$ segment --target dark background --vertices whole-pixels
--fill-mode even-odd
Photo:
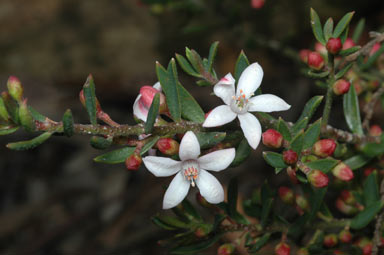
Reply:
[[[78,94],[88,74],[93,73],[97,95],[104,109],[116,122],[133,124],[132,106],[141,86],[156,83],[155,66],[156,59],[165,66],[175,52],[183,54],[185,45],[206,56],[211,43],[218,40],[220,44],[215,68],[220,77],[233,70],[240,49],[244,49],[251,62],[259,62],[264,68],[263,92],[277,94],[292,105],[292,110],[280,114],[286,119],[294,122],[309,96],[325,93],[313,85],[312,81],[300,75],[301,64],[293,59],[298,49],[314,47],[309,20],[309,8],[314,6],[323,22],[330,16],[337,22],[346,12],[356,10],[355,16],[352,21],[352,28],[362,16],[367,20],[364,42],[368,31],[382,29],[384,22],[384,1],[311,0],[285,1],[267,0],[262,10],[251,9],[248,0],[221,0],[179,1],[183,4],[169,6],[145,4],[135,0],[96,1],[92,0],[0,0],[0,77],[1,91],[6,90],[6,81],[10,75],[15,75],[22,81],[29,104],[54,120],[59,120],[67,108],[72,109],[76,123],[88,123],[87,116],[78,99]],[[157,241],[169,235],[151,223],[150,217],[160,212],[164,190],[171,178],[156,178],[142,166],[138,172],[127,172],[123,164],[113,165],[95,164],[91,158],[103,153],[89,146],[89,137],[77,136],[71,138],[53,137],[43,145],[31,151],[17,152],[6,149],[5,143],[31,138],[31,134],[20,131],[15,134],[0,138],[0,250],[1,254],[165,254],[167,250],[157,245]],[[288,181],[285,173],[275,177],[271,168],[265,165],[261,157],[261,145],[244,165],[216,174],[219,180],[226,186],[230,177],[238,176],[241,190],[246,197],[267,178],[276,185]],[[206,112],[221,102],[218,98],[209,96],[212,88],[199,88],[179,70],[181,82],[196,98]],[[332,112],[331,123],[339,127],[345,127],[341,111],[337,109],[341,102],[336,100],[336,110]],[[193,200],[196,189],[188,196]]]

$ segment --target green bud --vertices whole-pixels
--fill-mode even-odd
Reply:
[[[9,93],[13,99],[20,103],[22,101],[23,95],[23,88],[19,79],[13,76],[10,76],[7,82],[7,85]]]

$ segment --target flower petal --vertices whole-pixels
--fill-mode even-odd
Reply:
[[[253,112],[254,111],[263,112],[267,112],[282,111],[290,109],[291,106],[284,101],[284,100],[277,96],[270,94],[262,94],[264,95],[259,95],[251,98],[249,104],[249,111]]]
[[[214,87],[214,91],[215,95],[219,97],[223,100],[225,104],[230,105],[231,101],[233,96],[235,96],[235,85],[234,87],[235,81],[231,73],[228,73],[225,77],[220,80]]]
[[[153,88],[154,88],[161,92],[162,90],[162,88],[160,82],[156,82],[153,86]]]
[[[184,179],[183,173],[179,172],[173,179],[170,184],[164,196],[163,203],[163,209],[169,209],[181,203],[186,196],[189,190],[190,186],[190,182]]]
[[[196,185],[197,185],[200,191],[200,193],[209,203],[216,204],[224,201],[224,191],[222,186],[216,178],[211,174],[202,168],[196,181]]]
[[[181,141],[179,149],[179,156],[182,161],[190,159],[197,159],[197,158],[200,154],[200,145],[196,136],[192,131],[187,131],[189,132],[186,132]]]
[[[226,124],[230,122],[236,118],[237,114],[232,111],[229,105],[222,105],[213,109],[208,115],[202,126],[205,127],[213,127],[220,126]]]
[[[143,158],[143,160],[144,164],[148,170],[156,176],[159,177],[171,176],[181,170],[181,162],[168,158],[164,157],[151,156],[147,156]]]
[[[263,76],[263,70],[261,66],[257,63],[253,63],[246,68],[241,75],[239,79],[237,88],[236,92],[236,96],[240,96],[240,90],[242,90],[242,93],[245,94],[246,98],[250,98],[255,91],[257,90],[261,83]]]
[[[261,126],[258,120],[255,116],[250,113],[246,113],[238,116],[240,121],[240,125],[243,131],[244,135],[248,142],[250,146],[254,149],[257,147],[260,141],[261,137]]]
[[[236,152],[234,148],[228,148],[230,149],[225,149],[212,152],[205,155],[199,158],[198,161],[200,165],[200,167],[207,170],[216,171],[220,171],[226,169],[232,162],[235,157]]]
[[[133,110],[134,116],[135,116],[139,119],[145,122],[147,118],[148,111],[142,104],[140,100],[141,96],[140,94],[136,99],[133,106]]]

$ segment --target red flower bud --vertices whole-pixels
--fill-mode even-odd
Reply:
[[[363,251],[363,255],[370,255],[372,251],[372,241],[365,237],[358,239],[354,244],[360,248]]]
[[[329,247],[327,248],[331,248],[337,245],[338,241],[337,236],[336,234],[329,234],[325,236],[323,242],[324,246]]]
[[[227,243],[222,245],[218,248],[217,253],[217,255],[228,255],[233,254],[233,253],[235,249],[234,245],[230,243]]]
[[[350,181],[352,178],[353,180],[354,175],[351,169],[345,163],[341,162],[334,168],[332,170],[333,175],[337,178],[344,181]]]
[[[316,42],[315,45],[315,51],[321,54],[321,55],[325,55],[327,54],[327,50],[325,46],[322,44],[318,42]]]
[[[358,210],[354,207],[345,203],[341,198],[338,198],[335,203],[335,205],[338,210],[346,215],[352,215],[356,214]]]
[[[296,169],[295,169],[290,166],[288,168],[287,166],[286,172],[287,170],[287,175],[288,175],[290,179],[293,184],[298,184],[299,182],[296,176]]]
[[[166,155],[172,156],[173,155],[177,154],[179,150],[179,143],[176,141],[170,138],[162,138],[158,140],[156,144],[159,151]]]
[[[282,146],[283,138],[281,134],[277,131],[273,129],[267,129],[262,135],[262,140],[263,144],[269,147],[274,148],[279,148]]]
[[[286,164],[291,165],[295,164],[296,163],[298,158],[298,154],[295,151],[291,150],[287,150],[283,152],[283,159]]]
[[[196,237],[201,238],[207,236],[207,234],[209,234],[211,230],[211,227],[209,225],[205,224],[204,225],[200,225],[200,226],[196,228],[194,233]]]
[[[17,77],[13,76],[10,76],[7,82],[7,85],[9,93],[13,99],[19,102],[22,101],[23,93],[23,88],[20,81]]]
[[[369,54],[369,56],[371,56],[377,52],[381,47],[381,44],[378,42],[376,42],[373,46]]]
[[[280,242],[277,246],[276,244],[275,250],[275,254],[278,255],[290,255],[290,246],[284,242]]]
[[[368,177],[373,171],[378,170],[376,168],[372,167],[368,167],[366,168],[365,168],[363,173],[365,177]]]
[[[297,255],[309,255],[308,249],[306,248],[301,248],[297,251]]]
[[[339,238],[342,243],[350,243],[352,239],[352,235],[350,231],[348,230],[344,230],[346,229],[342,230],[339,234]]]
[[[138,169],[142,163],[142,159],[140,155],[136,153],[134,153],[128,157],[125,161],[126,168],[129,170],[138,170]]]
[[[328,186],[329,179],[327,175],[321,171],[319,170],[313,170],[308,173],[307,178],[311,185],[315,187],[320,188]]]
[[[337,95],[342,95],[348,92],[351,84],[347,81],[343,79],[338,79],[333,85],[333,92]]]
[[[382,130],[380,126],[378,125],[373,125],[370,127],[369,134],[369,135],[374,136],[381,136],[382,132]]]
[[[159,112],[162,113],[167,111],[166,100],[164,94],[159,91],[151,86],[144,86],[140,88],[140,93],[141,97],[140,100],[144,107],[148,109],[149,109],[152,103],[154,96],[158,93],[160,93],[160,107]]]
[[[347,38],[344,43],[342,49],[345,50],[350,48],[356,46],[356,45],[352,39],[351,38]]]
[[[324,64],[324,60],[320,53],[316,52],[310,52],[308,55],[308,63],[307,63],[309,67],[315,70],[321,70],[323,68]]]
[[[281,186],[280,188],[279,186],[278,192],[280,199],[284,202],[288,204],[293,204],[295,200],[294,194],[292,190],[292,189],[289,188],[285,186]]]
[[[259,9],[263,7],[265,3],[265,0],[251,0],[251,7],[255,9]]]
[[[340,38],[330,38],[327,43],[326,46],[326,48],[330,53],[335,55],[336,54],[341,50],[343,46]]]
[[[356,201],[352,193],[348,190],[342,190],[340,196],[341,199],[346,203],[350,205],[354,205],[356,202]]]
[[[301,60],[302,61],[307,64],[308,60],[308,56],[311,51],[307,49],[302,49],[301,51],[300,49],[299,56]]]
[[[314,144],[312,149],[314,154],[317,156],[322,157],[326,157],[331,156],[334,152],[336,148],[336,142],[332,139],[323,139],[318,141]]]

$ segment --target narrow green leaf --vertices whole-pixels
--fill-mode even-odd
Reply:
[[[2,99],[3,102],[10,117],[10,118],[14,123],[19,124],[20,124],[19,117],[18,112],[19,114],[18,105],[10,96],[7,92],[3,92],[1,95]]]
[[[284,168],[275,168],[275,174],[279,174],[283,169],[284,171]]]
[[[145,123],[145,133],[148,134],[152,133],[152,130],[155,123],[157,117],[159,113],[160,97],[160,93],[156,93],[152,101],[152,103],[148,111],[147,119]]]
[[[308,70],[308,73],[307,73],[309,77],[314,78],[324,78],[328,76],[329,75],[329,71],[319,72],[321,73],[317,72],[316,72],[312,70]]]
[[[94,161],[99,163],[114,164],[121,163],[125,162],[126,158],[127,158],[135,151],[135,147],[126,147],[119,149],[100,155],[95,158],[94,157]]]
[[[171,250],[171,254],[196,254],[201,251],[208,248],[218,241],[221,238],[222,234],[216,234],[211,237],[203,241],[200,241],[200,240],[196,243],[185,246],[179,246]]]
[[[350,130],[359,135],[363,135],[363,131],[360,116],[360,111],[358,99],[354,86],[351,86],[348,92],[344,95],[343,100],[343,105],[345,118],[348,126]]]
[[[96,106],[96,98],[94,81],[92,75],[89,75],[83,87],[83,91],[85,100],[85,106],[89,116],[91,124],[96,125],[97,123],[97,119],[96,115],[97,111]]]
[[[199,142],[200,146],[201,149],[205,149],[210,148],[224,140],[225,136],[226,138],[226,133],[224,132],[200,132],[195,134]]]
[[[38,112],[37,110],[30,106],[28,106],[29,111],[31,114],[34,120],[40,121],[41,122],[45,122],[47,118],[47,117]]]
[[[366,207],[370,207],[372,205],[376,202],[380,200],[379,188],[378,185],[377,174],[376,170],[369,175],[365,181],[364,180],[363,187],[364,203]]]
[[[332,36],[333,31],[333,27],[334,23],[332,18],[328,18],[328,19],[324,25],[323,33],[325,38],[325,41],[328,41]]]
[[[248,250],[249,253],[253,253],[256,252],[266,245],[269,239],[270,239],[271,233],[267,233],[265,234],[257,240],[255,244],[251,246]]]
[[[201,220],[202,218],[201,216],[190,202],[186,199],[184,199],[182,203],[182,206],[185,211],[191,216],[195,219]]]
[[[323,159],[315,160],[310,162],[306,162],[305,165],[312,169],[317,169],[325,173],[327,173],[333,169],[339,162],[339,160],[332,159],[330,158],[325,158],[327,159]]]
[[[280,117],[279,118],[277,126],[277,131],[281,133],[285,141],[291,141],[292,138],[290,130],[288,126],[284,120]]]
[[[188,229],[190,228],[189,224],[186,223],[182,221],[177,218],[171,216],[161,215],[163,216],[158,216],[157,218],[169,226],[171,226],[175,228],[176,229],[182,228],[184,229]]]
[[[361,49],[361,46],[353,46],[353,47],[343,50],[342,49],[339,53],[340,56],[347,56],[352,54],[356,52]],[[351,62],[350,64],[352,64]]]
[[[6,135],[11,134],[15,132],[19,129],[19,127],[9,126],[1,126],[0,131],[0,136],[2,135]]]
[[[249,62],[248,59],[245,54],[242,50],[238,57],[236,62],[235,69],[235,79],[238,83],[238,81],[243,71],[249,66]]]
[[[163,229],[168,230],[176,230],[177,228],[168,224],[167,223],[162,221],[160,217],[156,216],[153,216],[151,219],[154,224]]]
[[[275,198],[270,198],[265,201],[264,200],[262,205],[261,220],[261,224],[264,228],[267,224],[267,222],[273,205],[274,199]]]
[[[304,136],[303,149],[311,148],[315,143],[318,139],[321,131],[321,118],[314,123],[305,131]]]
[[[46,132],[32,139],[27,141],[22,141],[13,143],[9,143],[5,146],[8,148],[13,150],[17,150],[19,151],[32,149],[40,145],[48,139],[50,138],[53,133],[51,132]]]
[[[282,154],[274,152],[267,151],[269,152],[263,152],[263,156],[267,163],[270,165],[275,168],[286,168],[287,166],[284,161],[283,158]]]
[[[211,47],[210,47],[208,60],[207,71],[211,73],[212,72],[212,68],[214,61],[215,58],[217,53],[217,50],[219,42],[217,41],[213,43],[212,43]]]
[[[64,114],[62,119],[63,125],[63,129],[64,133],[67,137],[71,137],[74,133],[74,122],[71,110],[69,109],[67,109]]]
[[[228,192],[227,196],[228,202],[229,216],[233,218],[234,214],[235,216],[237,212],[237,206],[238,188],[238,183],[236,178],[232,178],[229,183],[228,188]]]
[[[0,97],[0,116],[3,120],[8,121],[9,117],[10,117],[6,108],[3,98]]]
[[[199,80],[195,82],[197,83],[196,84],[201,87],[205,87],[215,85],[206,80]]]
[[[191,65],[184,56],[180,55],[181,54],[176,54],[176,58],[180,66],[186,73],[190,75],[198,78],[202,78],[202,77]]]
[[[323,205],[323,200],[325,195],[327,191],[327,187],[323,187],[325,188],[313,189],[310,200],[309,199],[311,206],[311,211],[310,211],[308,220],[311,221],[312,221],[321,207],[322,203]]]
[[[93,148],[101,150],[107,149],[112,143],[112,137],[105,138],[100,136],[92,136],[90,140],[90,143]]]
[[[347,28],[354,14],[354,12],[350,12],[346,14],[345,14],[343,18],[339,21],[335,28],[333,33],[333,37],[336,38],[340,37],[340,36]]]
[[[311,26],[315,37],[321,44],[325,45],[326,43],[325,39],[324,38],[322,27],[322,25],[319,17],[315,10],[312,7],[310,10]]]
[[[345,164],[349,166],[352,170],[356,170],[356,169],[360,168],[369,162],[372,158],[373,157],[366,156],[359,154],[354,156],[353,156],[345,160],[344,161]]]
[[[261,207],[257,204],[253,203],[251,199],[246,199],[248,200],[244,200],[243,203],[244,212],[249,216],[259,218],[261,215]]]
[[[307,127],[308,121],[309,121],[307,117],[306,117],[302,119],[301,120],[296,122],[291,129],[291,131],[293,135],[294,136],[298,134],[301,130],[303,130]]]
[[[382,44],[380,48],[371,56],[368,58],[367,62],[362,65],[361,68],[362,70],[366,70],[368,69],[375,63],[379,56],[384,53],[384,44]]]
[[[240,143],[236,150],[236,154],[235,157],[230,166],[233,167],[237,166],[247,159],[249,156],[251,152],[251,148],[248,143],[248,141],[244,138]]]
[[[344,44],[348,36],[349,28],[348,26],[342,33],[340,36],[340,37],[342,44]]]
[[[353,229],[361,229],[367,226],[374,219],[377,214],[382,208],[384,204],[383,205],[384,201],[378,201],[376,202],[375,202],[370,206],[366,208],[354,217],[351,221],[350,227]]]
[[[186,56],[189,61],[197,72],[201,74],[202,73],[204,72],[204,67],[203,62],[199,54],[194,50],[190,50],[190,49],[186,47]]]
[[[315,96],[308,100],[308,101],[304,107],[304,109],[299,118],[297,122],[298,122],[307,117],[309,121],[310,120],[315,111],[322,101],[323,97],[324,96]]]
[[[363,146],[362,151],[367,157],[371,158],[373,157],[384,153],[384,134],[382,135],[381,136],[380,143],[374,143],[376,142],[370,143],[369,143]]]
[[[35,129],[35,123],[33,118],[30,112],[29,111],[26,101],[21,101],[19,104],[19,117],[21,125],[23,126],[26,131],[31,132]]]
[[[343,77],[349,70],[353,65],[353,63],[350,63],[348,64],[341,69],[335,76],[336,81],[337,80]]]
[[[290,149],[291,149],[296,152],[299,156],[303,148],[304,140],[304,132],[302,129],[292,140],[290,145]]]
[[[160,138],[159,136],[154,136],[150,141],[146,142],[144,146],[142,148],[140,152],[140,155],[143,155],[149,150],[153,147]]]
[[[362,33],[364,29],[365,23],[365,19],[363,18],[361,18],[355,28],[354,32],[352,36],[353,41],[357,44],[358,43]]]
[[[205,114],[203,110],[202,110],[200,106],[189,92],[179,83],[178,84],[178,90],[180,98],[181,110],[181,116],[185,119],[195,122],[199,123],[203,123],[205,119]]]

